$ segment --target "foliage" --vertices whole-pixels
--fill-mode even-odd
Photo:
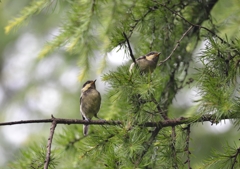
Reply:
[[[21,152],[18,154],[16,156],[17,161],[10,164],[9,167],[10,168],[14,169],[15,168],[31,168],[38,169],[43,168],[46,154],[46,150],[45,145],[40,146],[35,143],[36,144],[28,145],[28,147],[22,148]],[[51,158],[51,162],[49,166],[49,169],[56,168],[58,162],[56,162],[55,152],[53,150]]]
[[[239,39],[234,37],[222,36],[218,33],[222,28],[213,21],[214,8],[219,2],[215,0],[203,1],[182,0],[144,1],[127,1],[67,0],[67,12],[60,28],[60,33],[51,41],[45,45],[38,55],[42,59],[61,46],[71,55],[78,55],[78,61],[81,72],[79,76],[80,81],[91,75],[92,61],[97,59],[100,53],[104,55],[114,49],[121,49],[128,53],[129,47],[122,33],[126,34],[136,57],[143,55],[151,51],[161,51],[160,61],[166,59],[172,51],[171,57],[160,64],[153,73],[141,74],[138,69],[131,75],[128,70],[129,64],[119,66],[116,70],[107,72],[102,76],[102,80],[110,86],[102,102],[101,115],[104,119],[119,120],[124,124],[113,126],[97,126],[91,125],[90,134],[85,138],[81,133],[81,126],[74,125],[65,127],[62,133],[58,133],[53,143],[54,150],[58,150],[57,160],[52,155],[49,167],[64,168],[187,168],[195,167],[222,168],[237,168],[239,159],[239,143],[229,145],[217,154],[216,150],[202,165],[202,159],[194,163],[190,163],[193,156],[199,157],[197,153],[191,154],[191,135],[197,130],[191,130],[197,122],[211,115],[210,122],[215,124],[224,119],[233,119],[236,128],[239,128],[239,86],[238,82],[240,53]],[[179,92],[191,86],[196,86],[201,97],[198,101],[197,109],[192,105],[181,110],[173,103]],[[7,33],[15,27],[23,23],[30,16],[46,7],[51,1],[40,1],[33,1],[31,5],[23,10],[20,16],[12,20],[6,28]],[[37,146],[23,152],[23,156],[28,159],[24,162],[20,159],[12,163],[13,167],[23,168],[34,162],[34,169],[39,162],[45,162],[45,152],[39,150],[43,150]],[[183,116],[193,107],[194,111],[184,125],[175,124],[170,127],[157,126],[153,127],[143,126],[147,122],[152,123],[166,121]],[[192,56],[199,43],[203,43],[205,47],[195,61]],[[196,66],[194,75],[192,68]]]

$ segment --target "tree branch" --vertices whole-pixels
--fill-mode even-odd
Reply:
[[[135,23],[132,27],[131,25],[130,33],[128,38],[130,38],[133,33],[134,30],[139,23],[139,22],[144,20],[145,17],[153,11],[155,11],[157,9],[156,6],[152,6],[154,7],[149,7],[148,11],[147,12],[143,14],[141,18],[133,20],[135,21]]]
[[[157,106],[157,109],[160,114],[164,120],[168,120],[168,118],[166,114],[161,108],[159,104],[153,95],[152,94],[152,99],[153,103]]]
[[[119,121],[113,121],[97,120],[92,120],[88,122],[88,121],[77,119],[66,119],[58,118],[54,118],[57,124],[84,124],[101,125],[120,125],[123,123]],[[38,123],[52,123],[53,121],[53,119],[41,119],[37,120],[22,120],[18,121],[6,122],[0,123],[0,126],[11,125],[21,124]]]
[[[130,54],[131,57],[133,62],[137,65],[135,58],[133,54],[131,46],[128,38],[126,34],[125,33],[124,31],[123,34],[124,38],[125,37],[129,50]]]
[[[164,4],[159,3],[156,1],[154,0],[154,2],[156,2],[156,3],[170,11],[171,13],[176,15],[178,16],[190,25],[196,27],[201,28],[199,29],[203,29],[209,32],[214,36],[218,38],[222,43],[227,44],[230,48],[231,46],[231,45],[219,36],[213,31],[203,26],[195,24],[192,23],[176,12],[170,8],[168,7]],[[236,53],[240,54],[240,52],[234,48],[233,48]]]
[[[94,120],[88,121],[77,119],[69,119],[55,118],[53,119],[49,119],[29,120],[22,120],[18,121],[6,122],[0,123],[0,126],[12,125],[21,124],[40,123],[51,123],[55,120],[57,124],[80,124],[99,125],[120,125],[124,124],[123,122],[119,121],[114,121],[98,120]],[[157,126],[166,127],[175,126],[184,124],[188,124],[192,123],[209,121],[212,122],[216,121],[216,115],[212,114],[214,115],[204,115],[197,117],[188,118],[182,117],[174,119],[170,119],[157,122],[146,122],[141,124],[137,124],[140,126],[147,127],[159,127]],[[229,119],[240,118],[235,116],[231,115],[233,116],[226,116],[218,117],[218,119],[224,120]]]
[[[67,148],[65,149],[68,149],[73,146],[74,146],[74,144],[78,142],[84,138],[85,137],[81,137],[79,138],[75,138],[71,141],[68,142],[65,147]]]
[[[166,62],[169,58],[170,60],[170,58],[180,44],[180,43],[182,40],[193,27],[194,26],[190,26],[186,32],[184,32],[184,33],[181,37],[177,42],[174,48],[170,54],[165,60],[161,61],[160,62],[158,65],[158,66],[162,65],[162,63]]]
[[[237,158],[240,153],[240,148],[238,148],[236,152],[232,157],[231,155],[231,158],[235,158],[233,160],[232,166],[231,164],[231,169],[234,169],[234,167],[237,162]]]
[[[152,130],[152,134],[149,139],[149,140],[146,144],[145,148],[139,155],[138,153],[138,158],[136,162],[135,163],[135,167],[138,168],[138,166],[141,162],[144,156],[148,151],[149,149],[152,145],[155,140],[155,139],[159,132],[162,128],[163,127],[159,126],[158,127],[157,126],[153,132]]]
[[[178,169],[177,156],[175,145],[176,145],[176,133],[175,126],[172,126],[172,134],[171,135],[172,139],[171,146],[172,152],[173,162],[172,167],[176,169]]]
[[[57,123],[54,117],[53,116],[52,114],[52,124],[50,130],[50,135],[48,139],[47,149],[46,158],[44,162],[44,169],[48,169],[49,164],[50,160],[51,152],[51,146],[54,133]]]
[[[186,129],[187,134],[186,139],[186,145],[185,150],[187,153],[187,160],[185,161],[185,165],[187,162],[188,166],[188,169],[192,169],[190,163],[190,155],[191,153],[189,149],[190,137],[190,125],[189,125],[185,128],[183,129]]]
[[[84,157],[90,153],[88,152],[90,152],[101,146],[102,146],[108,143],[108,140],[115,136],[115,134],[110,134],[108,137],[100,142],[98,142],[100,143],[94,146],[95,147],[90,147],[90,149],[84,152],[84,154],[80,156],[80,159]]]

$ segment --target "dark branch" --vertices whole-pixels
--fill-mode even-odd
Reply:
[[[172,139],[171,146],[172,152],[173,162],[172,167],[176,169],[178,168],[177,159],[177,154],[175,146],[176,144],[176,133],[175,126],[172,126],[172,134],[171,135]]]
[[[123,123],[119,121],[113,121],[97,120],[92,120],[88,122],[88,121],[77,119],[66,119],[56,118],[54,119],[57,123],[58,124],[85,124],[102,125],[120,125]],[[6,122],[0,123],[0,126],[11,125],[21,124],[38,123],[52,123],[53,121],[53,119],[38,119],[40,120],[22,120],[18,121]]]
[[[192,123],[209,121],[212,122],[216,121],[216,116],[214,115],[203,115],[201,116],[192,118],[188,118],[182,117],[174,119],[170,119],[157,122],[146,122],[142,124],[139,124],[139,126],[148,127],[159,127],[157,126],[166,127],[175,126],[184,124],[188,124]],[[55,120],[57,124],[80,124],[99,125],[121,125],[124,123],[120,121],[116,121],[96,120],[92,120],[88,122],[88,121],[77,119],[68,119],[54,118],[54,122]],[[18,121],[6,122],[0,123],[0,126],[12,125],[21,124],[40,123],[52,123],[53,121],[53,119],[41,119],[37,120],[22,120]],[[237,118],[239,117],[231,116],[223,116],[217,118],[223,120],[228,119],[232,119]]]
[[[238,148],[236,152],[233,156],[230,156],[233,158],[233,162],[231,166],[231,169],[234,169],[234,167],[237,162],[237,158],[240,153],[240,148]]]
[[[68,142],[68,144],[66,144],[65,148],[66,146],[66,149],[68,149],[73,146],[74,146],[74,144],[78,142],[84,138],[85,137],[81,137],[79,138],[75,138],[71,141]]]
[[[100,144],[95,145],[95,146],[90,148],[89,150],[85,151],[83,155],[80,156],[80,159],[84,157],[90,153],[92,151],[98,148],[98,147],[106,145],[109,141],[109,139],[110,139],[115,136],[114,134],[110,134],[108,137],[100,142],[98,143]]]
[[[141,154],[138,155],[138,158],[136,162],[135,163],[135,167],[138,168],[138,166],[141,162],[144,156],[148,151],[151,146],[152,146],[154,141],[155,141],[155,139],[159,132],[162,128],[163,127],[159,126],[155,128],[156,129],[152,131],[152,135],[150,136],[149,141],[145,144],[145,148],[144,149],[141,153]]]
[[[189,149],[190,139],[190,125],[189,125],[185,128],[187,133],[186,140],[186,145],[185,150],[187,153],[187,159],[185,163],[186,164],[187,162],[188,166],[188,169],[192,169],[190,163],[190,155],[191,153]]]
[[[177,15],[178,16],[186,22],[191,25],[195,27],[198,27],[206,30],[218,38],[223,42],[225,42],[222,38],[217,35],[216,34],[216,33],[209,29],[200,25],[194,24],[189,21],[179,14],[170,8],[168,7],[164,4],[158,4],[161,6],[167,9],[168,10],[173,14]]]
[[[170,60],[170,58],[180,44],[180,43],[182,40],[193,27],[194,26],[190,26],[186,32],[184,32],[184,33],[181,37],[177,42],[174,48],[170,54],[165,60],[161,61],[160,62],[158,66],[159,66],[163,63],[167,61],[169,58]]]
[[[143,14],[141,18],[133,20],[135,21],[135,22],[133,26],[131,26],[130,33],[128,38],[130,38],[133,33],[134,30],[140,22],[141,21],[143,21],[146,16],[157,9],[154,5],[153,7],[151,7],[146,11],[147,12]]]
[[[57,123],[54,117],[53,116],[52,114],[52,124],[50,130],[50,134],[48,140],[47,149],[46,158],[44,162],[44,169],[48,169],[49,164],[50,160],[51,152],[51,146],[54,133]]]
[[[133,54],[131,46],[128,38],[126,34],[125,33],[124,31],[123,34],[124,38],[125,37],[129,50],[130,54],[131,57],[133,62],[137,65],[135,58]]]
[[[166,4],[161,4],[155,1],[157,3],[161,6],[165,8],[171,12],[171,13],[176,15],[178,16],[190,25],[196,27],[200,28],[198,29],[203,29],[209,32],[214,36],[219,39],[222,43],[227,44],[230,48],[231,46],[231,45],[219,36],[213,31],[203,26],[195,24],[192,23],[176,12],[170,8],[165,5]],[[236,53],[240,54],[240,52],[237,50],[233,48]]]
[[[161,108],[159,104],[153,95],[152,94],[152,99],[153,103],[157,106],[157,109],[160,114],[163,118],[164,120],[168,120],[168,118],[166,112],[164,112]]]

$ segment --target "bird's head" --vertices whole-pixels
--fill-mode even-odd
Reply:
[[[158,60],[159,56],[161,53],[162,52],[151,52],[146,55],[146,59],[150,61],[157,60]]]
[[[89,89],[96,89],[96,85],[95,84],[96,80],[92,81],[93,80],[87,80],[89,81],[85,82],[82,88],[82,90],[83,92]]]

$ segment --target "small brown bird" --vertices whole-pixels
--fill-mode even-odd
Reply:
[[[137,60],[136,58],[136,62],[139,68],[141,73],[146,73],[150,72],[152,73],[155,69],[157,65],[158,59],[159,61],[159,55],[162,53],[158,52],[151,52],[147,54],[138,58]],[[131,74],[133,70],[133,68],[135,65],[135,63],[133,63],[131,64],[129,70]]]
[[[100,93],[96,90],[96,86],[95,84],[96,80],[93,81],[89,80],[83,86],[81,90],[80,103],[80,110],[83,120],[91,121],[89,120],[91,120],[93,116],[97,118],[98,118],[97,114],[100,108],[101,102],[101,97]],[[88,134],[88,125],[83,124],[83,134],[86,135]]]

